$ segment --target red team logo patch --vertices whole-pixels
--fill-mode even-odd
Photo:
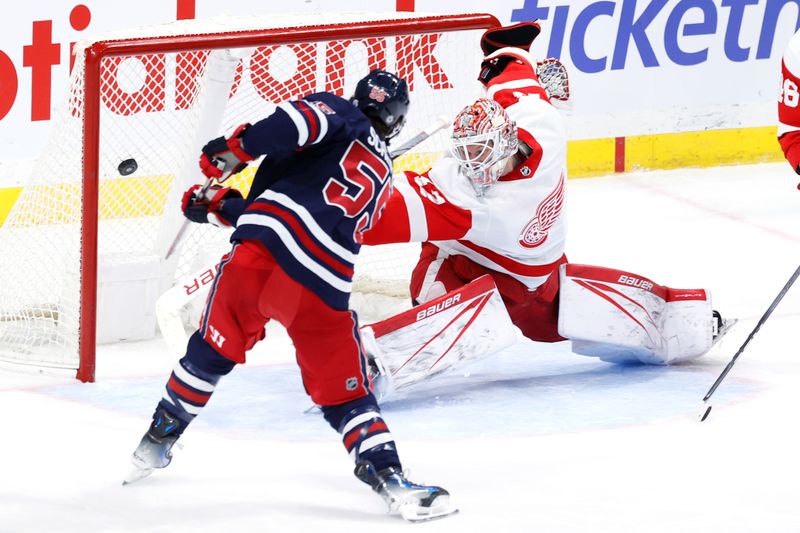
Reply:
[[[369,98],[375,100],[379,102],[383,102],[388,95],[384,89],[380,87],[373,86],[370,91]]]
[[[550,228],[554,225],[560,214],[563,206],[565,183],[563,172],[558,183],[552,192],[537,206],[536,215],[526,226],[523,230],[518,241],[520,245],[526,248],[533,248],[538,246],[545,242]]]

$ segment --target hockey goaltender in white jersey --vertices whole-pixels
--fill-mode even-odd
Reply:
[[[415,308],[362,329],[362,339],[389,390],[404,388],[439,372],[456,369],[516,342],[519,334],[538,342],[572,341],[572,351],[613,361],[636,360],[653,364],[669,364],[702,356],[734,321],[725,322],[712,308],[709,292],[703,289],[672,289],[637,274],[613,269],[568,263],[564,253],[566,233],[565,212],[567,196],[566,139],[562,116],[552,104],[570,98],[565,67],[557,60],[534,61],[528,51],[539,30],[539,24],[529,22],[486,31],[481,42],[485,57],[479,77],[486,87],[486,97],[466,106],[454,120],[449,154],[424,173],[395,174],[395,187],[379,221],[364,234],[363,243],[374,245],[399,242],[422,242],[422,254],[411,275],[410,292]],[[159,300],[176,310],[187,298],[179,286]],[[157,312],[162,331],[170,331],[162,318],[172,316],[166,312]],[[186,289],[197,285],[191,279]]]
[[[630,272],[568,263],[565,256],[566,138],[562,115],[551,103],[550,83],[540,80],[543,65],[530,58],[529,45],[540,29],[536,23],[526,23],[488,31],[481,42],[486,55],[479,78],[487,88],[486,96],[463,109],[454,120],[450,154],[421,175],[410,171],[395,177],[395,190],[377,224],[364,235],[364,244],[422,241],[422,255],[411,276],[411,297],[427,311],[413,310],[371,326],[365,337],[384,375],[398,388],[448,367],[480,358],[513,342],[509,327],[512,322],[527,338],[545,343],[571,339],[575,352],[615,361],[635,359],[646,363],[667,364],[694,358],[707,352],[724,323],[712,309],[709,292],[703,289],[672,289]],[[487,275],[496,287],[481,278],[477,292],[471,282]],[[483,301],[503,301],[503,306],[483,305]],[[466,289],[467,293],[457,304],[451,303]],[[489,320],[478,315],[495,313]],[[469,340],[475,334],[481,342]]]

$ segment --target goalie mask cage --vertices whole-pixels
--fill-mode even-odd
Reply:
[[[500,24],[490,15],[411,16],[399,13],[352,15],[311,14],[263,17],[230,17],[185,21],[109,35],[101,40],[76,45],[68,99],[56,114],[50,140],[0,232],[0,362],[39,370],[50,369],[74,370],[81,381],[94,381],[96,343],[148,338],[155,334],[154,302],[158,294],[210,258],[218,258],[230,248],[228,232],[207,225],[192,224],[177,253],[165,260],[166,252],[181,223],[180,196],[191,184],[204,181],[196,163],[203,144],[245,122],[253,122],[269,114],[278,102],[325,90],[344,96],[351,94],[357,80],[374,68],[384,68],[405,78],[410,85],[411,105],[407,125],[394,145],[400,145],[442,113],[451,116],[480,94],[475,78],[482,56],[478,42],[483,29]],[[410,252],[393,246],[363,249],[356,267],[356,287],[369,291],[399,283],[404,288],[418,253],[418,245]],[[395,169],[423,170],[446,149],[448,133],[441,131],[395,162]],[[246,194],[255,165],[231,180]]]

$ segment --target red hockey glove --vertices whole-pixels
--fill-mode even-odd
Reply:
[[[520,48],[528,53],[534,39],[538,36],[541,30],[539,24],[535,22],[525,22],[506,27],[497,27],[486,30],[481,38],[481,47],[484,55],[487,56],[504,47]],[[488,85],[489,81],[503,72],[508,65],[516,59],[512,56],[501,55],[492,59],[484,60],[481,64],[481,68],[478,79],[484,86]]]
[[[234,132],[230,138],[220,137],[211,140],[203,147],[199,162],[201,170],[205,176],[216,179],[221,183],[228,179],[231,175],[241,172],[254,157],[244,151],[241,142],[241,135],[251,126],[248,122],[239,126]]]
[[[530,51],[530,47],[532,43],[542,30],[537,22],[523,22],[518,24],[505,27],[497,27],[486,30],[481,38],[481,47],[485,57],[499,49],[505,47],[515,47]]]
[[[241,194],[238,190],[227,187],[212,186],[206,191],[205,195],[201,195],[202,185],[196,184],[189,188],[183,195],[181,204],[181,208],[186,218],[193,222],[200,223],[210,223],[219,227],[231,226],[232,224],[224,218],[221,212],[223,203],[226,199],[237,198],[242,198]]]

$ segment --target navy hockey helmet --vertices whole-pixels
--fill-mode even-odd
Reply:
[[[351,100],[370,120],[383,138],[390,139],[399,133],[405,122],[409,104],[409,93],[407,83],[396,75],[381,69],[375,69],[358,82]]]

